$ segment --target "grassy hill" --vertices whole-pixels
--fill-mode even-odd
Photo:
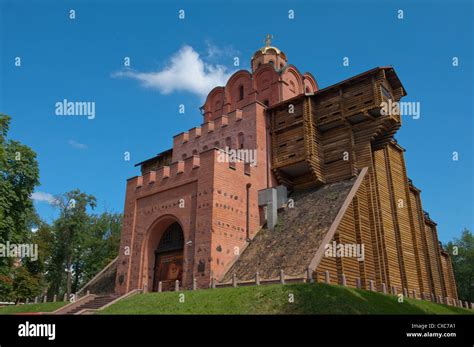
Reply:
[[[0,314],[10,314],[22,313],[45,312],[51,312],[56,310],[66,304],[63,302],[49,302],[47,303],[39,303],[35,304],[19,305],[0,307]]]
[[[389,295],[339,286],[320,283],[316,284],[302,284],[254,286],[231,288],[210,289],[193,291],[139,294],[123,300],[102,311],[101,314],[473,314],[474,311],[445,305],[436,304],[426,301],[410,299],[405,299],[403,303],[397,302],[397,297]],[[184,294],[184,303],[179,301],[179,294]],[[294,303],[289,303],[290,293],[294,298]]]

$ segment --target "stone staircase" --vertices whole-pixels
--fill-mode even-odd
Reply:
[[[92,295],[92,298],[78,305],[73,305],[68,309],[60,311],[60,314],[76,314],[81,311],[85,309],[98,309],[117,299],[120,296],[112,294],[113,295]]]

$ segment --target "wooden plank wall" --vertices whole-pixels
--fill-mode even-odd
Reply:
[[[451,261],[449,254],[445,252],[441,252],[441,263],[443,271],[445,283],[446,293],[447,296],[451,298],[458,299],[455,280]]]
[[[385,150],[381,149],[374,152],[374,161],[377,183],[377,196],[379,203],[380,222],[381,236],[383,240],[386,263],[383,271],[387,286],[395,286],[399,293],[403,288],[403,283],[401,274],[403,266],[399,253],[398,246],[399,248],[398,240],[392,208],[392,202],[390,190],[389,173],[387,170],[387,160]]]
[[[337,231],[340,244],[345,245],[353,245],[357,244],[358,239],[356,231],[354,215],[354,201],[349,207],[347,211],[342,219]],[[356,285],[356,278],[361,276],[359,265],[359,262],[356,257],[352,256],[353,257],[341,257],[336,259],[339,263],[339,277],[344,273],[346,277],[347,285],[355,287]]]
[[[291,116],[291,120],[284,117],[290,118],[286,109],[279,110],[275,110],[272,119],[272,127],[273,131],[272,136],[272,146],[273,160],[272,162],[273,168],[277,168],[305,160],[306,156],[304,144],[303,111],[302,105],[297,105],[294,111],[296,112]]]
[[[419,280],[420,293],[424,293],[428,297],[433,291],[433,287],[430,270],[429,259],[428,259],[424,225],[424,219],[419,190],[413,187],[410,187],[410,206],[414,220],[413,231],[415,235],[417,245],[415,249],[418,255],[417,265]]]
[[[354,155],[362,161],[353,161],[358,166],[370,158],[373,164],[343,218],[332,241],[342,244],[364,244],[364,261],[360,262],[355,257],[323,257],[316,270],[318,281],[324,281],[325,270],[329,271],[331,283],[341,283],[341,275],[345,274],[347,286],[356,286],[356,278],[360,278],[362,287],[368,289],[370,280],[375,281],[378,291],[384,282],[388,291],[394,285],[400,294],[406,288],[410,297],[415,289],[418,299],[423,292],[425,298],[430,298],[432,293],[437,296],[456,298],[456,289],[450,259],[441,253],[438,243],[435,223],[425,219],[421,204],[419,191],[407,179],[403,150],[395,143],[388,144],[384,147],[371,152],[372,156],[366,154],[367,148],[356,141],[354,145]]]
[[[401,148],[392,143],[387,145],[386,149],[389,159],[387,163],[390,169],[390,173],[393,205],[394,207],[394,215],[396,219],[396,224],[398,228],[402,255],[404,276],[406,281],[405,286],[410,292],[414,289],[420,294],[416,257],[415,254],[416,240],[412,232],[413,228],[413,221],[411,217],[408,179],[406,176],[403,153]]]
[[[436,296],[440,295],[444,297],[442,289],[441,279],[440,274],[441,270],[439,266],[439,260],[438,262],[439,252],[439,246],[436,241],[434,234],[436,232],[435,225],[430,222],[425,220],[425,233],[427,248],[427,254],[429,258],[430,265],[433,282],[433,294]]]
[[[321,135],[321,141],[323,150],[324,164],[325,179],[327,183],[334,182],[352,177],[354,173],[353,159],[352,155],[353,149],[353,143],[352,132],[349,127],[338,127],[325,132]],[[346,158],[344,156],[345,152],[348,154]]]
[[[316,127],[314,109],[314,100],[310,98],[305,98],[304,103],[304,118],[305,146],[307,155],[306,159],[309,164],[314,175],[314,179],[324,183],[326,182],[325,173],[321,134],[320,130]]]
[[[359,261],[356,257],[344,257],[340,258],[326,257],[324,256],[316,270],[318,277],[318,281],[324,281],[324,271],[329,271],[331,275],[331,282],[340,284],[342,274],[346,275],[346,282],[348,286],[356,287],[356,278],[360,278],[362,288],[369,289],[369,281],[372,280],[377,284],[377,289],[382,287],[378,283],[378,279],[376,263],[377,255],[377,246],[374,247],[370,220],[368,192],[367,188],[370,182],[370,178],[366,176],[357,193],[340,223],[334,237],[331,242],[335,241],[338,244],[364,245],[364,257],[363,261]]]

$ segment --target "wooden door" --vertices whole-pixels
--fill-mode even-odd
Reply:
[[[154,281],[153,290],[158,292],[158,284],[161,280],[162,284],[162,290],[173,290],[176,280],[182,281],[183,261],[183,255],[181,250],[177,252],[169,252],[160,254],[156,254],[155,263],[154,277]]]

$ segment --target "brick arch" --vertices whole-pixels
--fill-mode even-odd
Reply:
[[[268,100],[269,105],[279,102],[279,88],[278,84],[279,76],[274,67],[269,64],[264,64],[254,72],[254,79],[253,77],[254,88],[257,92],[257,100],[263,103],[266,100]]]
[[[207,121],[211,119],[212,117],[216,115],[217,111],[221,110],[225,104],[225,89],[223,86],[219,86],[212,89],[208,95],[205,103],[203,107],[205,115],[207,116]],[[217,103],[219,103],[220,107],[216,107]]]
[[[295,80],[297,85],[296,86],[297,90],[296,91],[296,95],[300,94],[304,92],[304,88],[303,77],[302,75],[296,67],[292,65],[288,65],[285,69],[282,75],[283,80],[286,81],[290,81]]]
[[[310,92],[314,92],[313,93],[319,90],[319,87],[317,82],[315,78],[311,73],[307,72],[306,71],[303,75],[305,89],[307,85],[308,86],[312,89],[311,90]]]
[[[249,99],[249,96],[253,90],[252,85],[252,76],[250,72],[246,70],[240,70],[233,74],[229,79],[225,87],[225,99],[226,105],[229,105],[227,111],[233,110],[239,102],[242,103],[247,103]],[[243,86],[244,90],[244,96],[243,100],[239,100],[239,86]]]
[[[278,79],[278,75],[274,68],[269,64],[263,64],[254,72],[253,85],[254,89],[258,91],[259,91],[264,87],[264,80],[267,78],[270,83],[270,84],[276,82]]]
[[[179,218],[171,214],[167,214],[159,217],[151,224],[147,231],[142,244],[140,248],[141,250],[140,275],[138,288],[143,288],[143,286],[146,282],[149,291],[151,291],[153,283],[153,272],[155,259],[154,252],[157,248],[162,237],[165,232],[171,224],[177,223],[180,225],[185,241],[189,238],[189,232],[183,225]],[[183,253],[186,253],[186,247],[183,248]],[[186,254],[184,254],[184,259],[186,259]]]

